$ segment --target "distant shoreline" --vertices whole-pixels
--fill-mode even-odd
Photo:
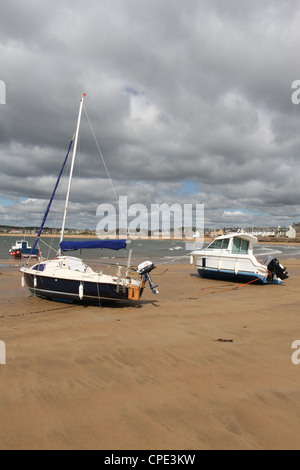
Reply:
[[[259,244],[268,245],[279,245],[300,246],[300,239],[274,238],[274,239],[259,237],[258,236]],[[128,240],[137,241],[166,241],[185,242],[189,243],[193,242],[196,243],[200,240],[192,239],[165,239],[159,238],[137,237],[133,238],[128,238]],[[0,237],[19,238],[36,238],[38,234],[5,234],[1,233]],[[65,239],[93,239],[98,240],[99,238],[95,235],[69,235],[65,234]],[[58,238],[61,236],[58,234],[54,235],[46,234],[41,237],[44,238]],[[207,243],[212,242],[214,238],[205,237],[203,242]],[[112,239],[112,237],[107,237],[107,239]]]
[[[191,243],[192,242],[197,242],[200,240],[194,239],[183,238],[181,239],[176,238],[168,239],[159,238],[137,237],[127,237],[128,240],[137,241],[166,241],[187,242]],[[100,238],[96,235],[88,235],[84,234],[80,235],[71,235],[65,234],[64,239],[93,239],[97,240]],[[0,234],[0,237],[6,237],[23,239],[24,238],[36,238],[38,234]],[[60,238],[59,234],[52,235],[50,234],[45,234],[40,238]],[[122,237],[104,237],[100,239],[125,239]],[[205,238],[203,242],[210,242],[214,240],[211,238]]]

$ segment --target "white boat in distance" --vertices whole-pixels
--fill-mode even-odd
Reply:
[[[279,284],[289,277],[287,270],[279,263],[278,259],[268,255],[262,263],[258,261],[253,252],[254,246],[258,244],[258,240],[255,236],[244,233],[232,233],[227,235],[218,237],[207,247],[198,251],[194,251],[191,255],[191,264],[195,264],[198,270],[199,275],[203,278],[214,279],[226,281],[246,283],[256,282],[263,284],[275,283]]]
[[[57,256],[53,259],[41,260],[31,267],[27,264],[21,268],[22,276],[22,285],[27,287],[34,296],[58,301],[88,303],[99,303],[103,300],[139,300],[143,293],[147,280],[154,294],[158,294],[157,286],[151,280],[150,273],[155,267],[151,261],[144,262],[136,269],[131,268],[131,261],[132,249],[130,245],[127,267],[117,266],[117,270],[115,275],[106,274],[102,271],[96,272],[80,259],[66,255],[66,253],[86,249],[106,249],[118,251],[126,248],[131,243],[126,240],[116,240],[76,241],[72,242],[64,241],[64,235],[76,153],[84,99],[84,94],[81,100],[77,125],[75,135],[70,144],[68,152],[43,220],[39,233],[32,249],[33,254],[38,243],[50,209],[71,149],[73,146],[73,154],[61,234],[61,238]]]

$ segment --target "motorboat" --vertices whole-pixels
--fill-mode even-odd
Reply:
[[[269,255],[260,263],[254,254],[254,247],[258,244],[258,240],[255,236],[245,233],[231,233],[226,235],[217,237],[214,241],[205,248],[191,253],[191,263],[196,265],[200,277],[204,278],[243,283],[255,283],[266,284],[275,283],[279,284],[289,277],[287,269],[281,265],[277,258]]]
[[[39,243],[43,229],[69,156],[72,147],[73,153],[61,233],[60,243],[55,257],[50,259],[40,259],[37,264],[30,266],[29,261],[21,268],[22,278],[22,286],[27,287],[34,296],[49,299],[56,301],[86,303],[95,302],[100,304],[102,300],[127,300],[138,301],[141,297],[148,281],[153,294],[158,294],[157,286],[153,283],[150,274],[155,268],[154,264],[150,261],[146,261],[134,269],[131,265],[132,253],[132,245],[126,240],[100,240],[66,241],[64,236],[76,153],[84,99],[84,94],[80,102],[78,121],[75,134],[69,146],[68,152],[61,170],[36,240],[31,251],[32,256]],[[86,264],[82,259],[68,255],[72,252],[86,250],[111,250],[116,251],[129,249],[128,260],[125,266],[117,264],[115,274],[106,273],[102,270],[96,271]]]
[[[31,246],[29,246],[29,242],[25,240],[21,240],[16,242],[9,251],[10,255],[16,258],[16,259],[27,258],[31,257],[32,258],[38,258],[41,254],[40,249],[34,249],[33,251]]]

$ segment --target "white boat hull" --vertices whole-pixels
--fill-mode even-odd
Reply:
[[[288,277],[287,270],[279,264],[278,260],[273,258],[265,260],[263,264],[259,262],[253,253],[253,246],[258,243],[256,237],[242,233],[237,233],[219,237],[205,249],[193,252],[191,259],[191,263],[196,265],[199,275],[203,278],[214,279],[240,283],[281,284],[283,279]]]
[[[210,278],[214,279],[227,280],[231,282],[254,282],[255,280],[259,283],[267,285],[269,273],[266,267],[257,262],[257,260],[250,257],[244,257],[240,256],[233,259],[231,256],[219,256],[209,255],[208,253],[196,257],[196,265],[199,275],[204,278]]]

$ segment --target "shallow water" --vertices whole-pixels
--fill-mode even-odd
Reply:
[[[170,262],[187,262],[191,249],[191,244],[172,240],[138,240],[132,241],[133,253],[133,260],[150,259],[163,264]],[[266,245],[262,244],[255,247],[254,254],[261,260],[268,255],[273,255],[279,259],[283,258],[294,259],[300,258],[300,245],[282,245],[276,244],[272,245],[268,244]],[[83,257],[87,260],[103,260],[126,259],[128,255],[128,251],[124,251],[116,252],[108,250],[84,250]],[[10,260],[12,262],[14,261],[9,253],[10,249],[20,237],[10,237],[0,236],[0,259],[2,262],[1,269],[8,265],[5,263]],[[39,244],[44,258],[56,256],[59,243],[59,238],[46,238]],[[26,238],[31,246],[34,244],[35,238],[30,237]],[[69,254],[75,256],[82,257],[79,251]]]

